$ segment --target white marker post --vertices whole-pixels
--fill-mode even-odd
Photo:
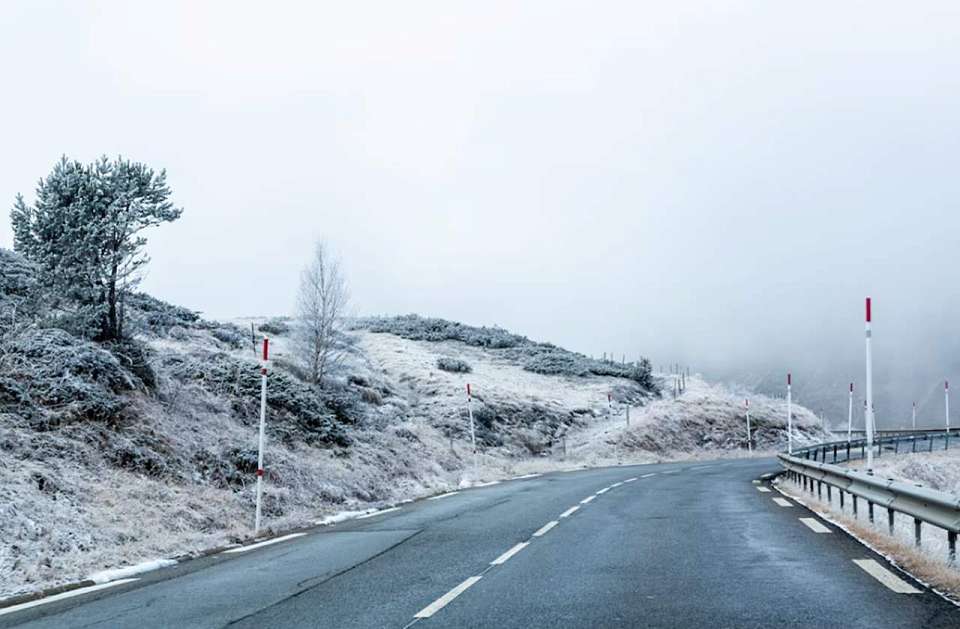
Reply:
[[[946,434],[949,435],[950,429],[949,397],[949,384],[948,380],[945,380],[945,410],[946,430]]]
[[[865,303],[865,348],[866,370],[866,406],[865,417],[867,445],[867,472],[872,473],[873,458],[874,420],[872,381],[872,357],[871,342],[872,334],[871,325],[872,321],[871,302],[871,298],[867,297]]]
[[[474,419],[472,409],[472,396],[471,385],[467,383],[466,388],[467,394],[468,416],[469,416],[471,440],[473,456],[473,461],[474,473],[478,475],[477,462],[477,449],[476,444]]]
[[[852,381],[849,385],[849,392],[848,415],[848,431],[847,438],[849,444],[852,439],[852,416],[853,404],[854,388],[854,384]]]
[[[745,399],[745,410],[746,420],[747,436],[748,452],[752,452],[751,430],[749,408],[749,399]]]
[[[788,372],[787,377],[787,412],[788,442],[788,454],[792,455],[792,374]]]
[[[267,381],[267,370],[269,347],[269,340],[266,336],[263,340],[262,353],[261,382],[260,411],[258,454],[258,463],[256,473],[257,482],[256,487],[256,505],[255,528],[255,538],[259,533],[261,524],[262,506],[262,487],[264,472],[264,461],[265,424]]]
[[[912,409],[912,428],[915,433],[916,430],[916,402],[913,402]]]

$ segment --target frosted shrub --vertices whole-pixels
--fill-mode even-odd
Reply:
[[[457,373],[468,373],[472,371],[471,366],[465,361],[460,359],[448,357],[440,357],[437,361],[437,366],[440,370]]]
[[[259,331],[268,335],[285,335],[289,333],[291,329],[291,327],[285,318],[274,318],[257,326]]]
[[[94,343],[81,340],[60,329],[33,329],[14,335],[8,335],[4,340],[5,352],[0,358],[0,372],[7,374],[0,382],[0,406],[8,412],[17,413],[31,418],[38,428],[51,427],[63,421],[82,419],[106,420],[116,418],[126,405],[120,393],[132,390],[143,384],[124,368],[115,356]]]
[[[491,348],[509,348],[531,343],[526,337],[513,334],[499,327],[475,327],[437,318],[426,318],[413,314],[394,317],[379,317],[357,320],[356,325],[372,332],[389,333],[412,340],[440,341],[449,340],[457,340],[472,346]]]
[[[268,402],[269,412],[277,421],[277,429],[281,436],[291,442],[299,441],[316,444],[347,446],[351,442],[334,415],[314,389],[282,371],[274,370],[270,375]],[[260,371],[256,364],[234,358],[225,353],[198,352],[188,357],[177,355],[166,356],[163,365],[173,378],[185,383],[194,382],[209,392],[229,398],[236,413],[250,422],[256,421],[259,413]]]

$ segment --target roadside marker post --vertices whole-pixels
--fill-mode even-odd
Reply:
[[[788,454],[792,455],[792,374],[788,372],[787,377],[787,416],[788,438]]]
[[[745,399],[745,412],[746,418],[747,438],[748,452],[752,453],[752,449],[751,428],[750,420],[749,399]]]
[[[264,336],[262,350],[260,413],[258,451],[258,463],[256,473],[256,496],[255,537],[259,534],[262,514],[262,487],[264,471],[265,416],[266,412],[267,368],[269,352],[269,339]]]
[[[949,435],[950,431],[950,424],[949,401],[949,384],[948,380],[945,380],[944,391],[945,389],[945,412],[946,430],[946,434]]]
[[[872,378],[872,350],[871,346],[872,334],[871,324],[872,320],[871,298],[867,297],[865,303],[865,348],[866,370],[866,415],[865,420],[866,426],[867,448],[867,472],[872,474],[873,458],[873,448],[875,420],[874,416]]]
[[[913,431],[916,431],[916,402],[913,402],[912,409],[912,427]]]
[[[608,399],[608,419],[612,419],[613,415],[612,406],[612,396],[610,392],[609,391],[607,395]]]
[[[852,439],[852,427],[853,405],[854,388],[854,384],[852,381],[849,385],[849,392],[848,415],[848,423],[847,440],[849,444]]]
[[[475,429],[474,418],[472,410],[472,395],[471,386],[468,382],[466,385],[468,413],[470,425],[470,429],[473,457],[473,465],[475,473],[478,473],[477,466],[477,451],[475,435]]]

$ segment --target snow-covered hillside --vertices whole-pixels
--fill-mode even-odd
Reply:
[[[122,346],[102,346],[32,324],[4,330],[0,395],[0,520],[0,597],[82,578],[92,572],[230,543],[251,535],[260,369],[249,333],[268,328],[275,347],[270,376],[266,462],[265,523],[274,531],[310,524],[336,513],[380,507],[474,483],[540,470],[743,452],[741,398],[695,379],[680,399],[660,399],[656,379],[643,366],[606,363],[494,329],[471,328],[445,322],[439,340],[417,340],[360,326],[345,337],[349,355],[328,386],[319,392],[302,381],[290,350],[290,333],[282,323],[254,319],[221,325],[143,295],[128,303],[135,340]],[[774,402],[753,401],[759,443],[770,448],[783,441],[783,409]],[[465,386],[472,384],[480,457],[476,467],[470,452]],[[813,415],[797,407],[798,434],[816,439]],[[629,406],[633,425],[626,431],[621,413]],[[406,336],[419,322],[402,318]]]

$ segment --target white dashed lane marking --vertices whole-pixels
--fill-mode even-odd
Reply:
[[[581,504],[587,504],[593,500],[594,500],[596,496],[592,495],[580,501]]]
[[[889,589],[897,593],[904,594],[917,594],[922,592],[915,588],[908,583],[880,565],[879,563],[872,559],[854,559],[853,562]]]
[[[757,486],[756,489],[760,492],[766,493],[770,493],[770,489],[761,486]]]
[[[776,497],[772,499],[775,503],[782,507],[792,507],[793,505],[792,503],[787,500],[783,498]]]
[[[641,476],[640,478],[648,478],[653,476],[657,474],[655,473],[649,473]]]
[[[546,524],[534,533],[533,532],[533,537],[540,537],[547,533],[554,527],[558,524],[558,521],[551,521]]]
[[[611,489],[611,487],[606,487],[596,492],[596,494],[597,496],[602,495]]]
[[[423,609],[414,616],[416,618],[429,618],[481,579],[481,576],[474,576],[467,579],[463,582]]]
[[[817,519],[809,517],[802,517],[798,519],[809,528],[813,531],[817,533],[831,533],[832,531],[821,523]]]
[[[637,477],[633,477],[628,479],[622,482],[626,483],[630,483],[635,481],[639,479]]]
[[[579,505],[578,506],[574,506],[570,508],[565,511],[558,517],[563,518],[564,518],[568,517],[578,510],[580,508]]]
[[[501,565],[526,547],[530,542],[523,542],[517,544],[490,563],[490,565]]]

